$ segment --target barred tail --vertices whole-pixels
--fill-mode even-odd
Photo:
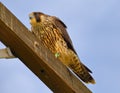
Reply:
[[[69,68],[71,68],[76,75],[83,81],[86,83],[90,83],[95,84],[95,79],[94,81],[93,77],[89,74],[92,73],[86,66],[82,64],[76,54],[74,54],[72,58],[72,61],[70,65],[69,63]]]

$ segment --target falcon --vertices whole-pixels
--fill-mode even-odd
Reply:
[[[92,71],[81,62],[74,48],[71,40],[66,30],[67,27],[66,26],[60,19],[54,16],[52,16],[45,14],[41,12],[33,12],[29,14],[29,16],[31,27],[32,32],[39,40],[43,45],[44,46],[50,50],[55,56],[57,58],[66,66],[72,70],[80,79],[86,83],[88,83],[95,84],[95,80],[93,78],[90,73],[92,73]]]

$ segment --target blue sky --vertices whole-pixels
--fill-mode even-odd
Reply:
[[[34,11],[40,11],[50,15],[53,15],[58,17],[67,25],[68,29],[67,29],[70,36],[73,42],[75,48],[82,62],[90,68],[93,72],[93,74],[92,74],[95,79],[97,83],[94,85],[85,85],[94,93],[119,93],[120,91],[120,85],[119,87],[120,81],[120,48],[120,0],[88,0],[90,1],[84,0],[59,0],[61,1],[53,0],[31,0],[27,1],[19,0],[1,0],[1,1],[29,30],[30,28],[28,14]],[[18,59],[14,59],[0,59],[0,93],[53,93],[44,84]],[[4,47],[2,43],[0,43],[0,48]]]

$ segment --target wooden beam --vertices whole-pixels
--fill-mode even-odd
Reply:
[[[2,49],[0,49],[0,58],[8,58],[6,59],[11,58],[15,58],[15,57],[12,53],[9,47]]]
[[[39,45],[35,47],[34,44],[35,41],[39,42],[29,30],[13,15],[1,2],[0,4],[0,39],[8,48],[9,46],[11,50],[16,57],[17,57],[39,78],[55,93],[91,93],[91,92],[85,85],[81,83],[81,81],[76,78],[60,61],[55,58],[53,54],[47,49],[40,44],[42,43],[39,43]]]

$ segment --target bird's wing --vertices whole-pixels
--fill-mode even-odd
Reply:
[[[76,53],[76,56],[77,54],[74,48],[71,40],[68,34],[66,29],[67,27],[60,19],[54,16],[50,16],[53,22],[53,24],[59,28],[65,41],[67,42],[68,47]],[[92,71],[86,66],[82,63],[82,64],[88,72],[92,73]]]
[[[75,52],[77,54],[74,48],[71,40],[66,30],[67,26],[58,18],[54,16],[51,16],[51,18],[55,26],[59,28],[65,41],[66,41],[68,48],[69,48]]]

